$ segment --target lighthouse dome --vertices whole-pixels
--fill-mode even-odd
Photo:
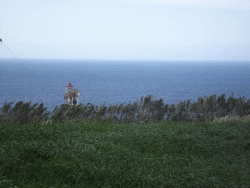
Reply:
[[[72,83],[70,83],[65,87],[75,87],[70,84]]]

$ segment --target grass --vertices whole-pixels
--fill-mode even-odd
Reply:
[[[0,187],[10,187],[23,188],[32,187],[36,188],[41,187],[66,187],[137,187],[250,187],[250,122],[228,121],[222,121],[206,123],[187,123],[167,121],[162,121],[157,123],[145,124],[130,124],[92,123],[50,123],[46,124],[33,122],[24,125],[0,124]]]
[[[47,111],[42,102],[39,106],[38,103],[31,104],[31,101],[27,102],[19,101],[12,107],[13,102],[5,103],[1,109],[0,107],[0,123],[23,124],[33,121],[47,121],[58,122],[69,121],[77,122],[98,120],[99,121],[117,123],[139,123],[142,121],[145,123],[154,123],[165,120],[172,121],[199,122],[207,122],[216,121],[221,119],[240,119],[250,115],[250,100],[244,97],[234,98],[232,93],[227,99],[224,93],[220,96],[212,95],[208,97],[199,97],[197,102],[191,103],[190,99],[186,101],[180,101],[177,105],[173,104],[165,104],[162,99],[156,100],[150,95],[143,97],[132,103],[123,103],[115,105],[106,106],[102,104],[99,106],[88,103],[84,105],[83,104],[77,105],[62,104],[60,107],[56,106],[52,112]]]

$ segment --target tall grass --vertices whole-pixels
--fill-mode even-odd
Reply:
[[[150,123],[143,125],[135,123],[127,124],[115,124],[102,122],[90,123],[53,123],[45,124],[34,122],[21,125],[7,124],[0,124],[0,187],[32,188],[43,187],[59,188],[64,187],[72,188],[77,187],[145,187],[250,187],[250,165],[249,161],[250,147],[250,124],[237,122],[186,123],[182,122],[163,121],[156,123]]]
[[[0,187],[30,188],[45,187],[57,188],[66,187],[182,187],[250,187],[250,164],[249,160],[250,152],[250,101],[242,97],[235,99],[232,94],[227,100],[224,95],[217,97],[213,95],[209,97],[199,97],[197,102],[191,104],[190,100],[173,104],[164,104],[162,99],[156,100],[152,96],[142,97],[133,103],[108,106],[103,105],[95,106],[89,103],[85,105],[62,105],[49,112],[43,105],[19,102],[12,107],[12,103],[6,103],[0,110]]]
[[[14,103],[6,103],[0,110],[0,122],[4,123],[5,122],[17,124],[21,124],[33,121],[46,121],[61,122],[66,121],[83,122],[96,121],[100,122],[123,123],[137,123],[141,122],[146,123],[158,122],[164,120],[191,122],[211,122],[225,117],[226,116],[244,118],[250,114],[250,100],[246,100],[246,97],[234,98],[232,94],[226,99],[225,93],[220,96],[212,95],[208,97],[199,97],[197,102],[191,103],[190,100],[184,101],[180,101],[177,105],[173,104],[165,104],[161,98],[158,100],[154,99],[152,95],[142,97],[138,100],[132,103],[130,101],[128,104],[124,103],[117,105],[106,106],[102,104],[99,106],[88,103],[87,104],[73,105],[62,104],[60,107],[56,106],[52,112],[48,112],[42,102],[39,106],[37,103],[33,105],[29,102],[25,103],[22,101],[17,102],[14,107],[10,106]]]

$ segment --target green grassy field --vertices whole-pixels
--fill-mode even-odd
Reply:
[[[49,124],[35,123],[29,123],[24,125],[0,124],[0,187],[14,187],[19,188],[26,187],[59,187],[126,187],[241,187],[249,187],[250,183],[250,122],[239,122],[235,121],[203,123],[187,123],[163,121],[158,123],[146,124],[121,124],[99,123],[53,123]]]

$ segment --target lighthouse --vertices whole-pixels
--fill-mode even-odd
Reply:
[[[64,96],[64,104],[68,104],[73,105],[73,104],[78,105],[79,100],[79,96],[80,94],[78,89],[73,89],[74,86],[70,85],[72,84],[70,83],[66,86]]]

